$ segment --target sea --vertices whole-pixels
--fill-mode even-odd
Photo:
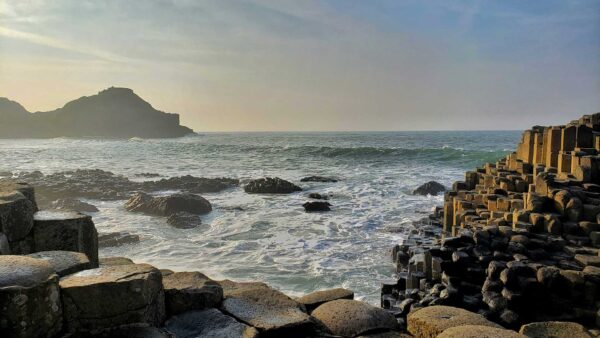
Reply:
[[[248,194],[240,187],[202,195],[213,204],[213,211],[201,217],[202,225],[192,229],[177,229],[168,225],[165,218],[127,212],[123,201],[84,200],[99,207],[93,218],[99,232],[123,231],[139,235],[140,243],[100,249],[100,256],[126,256],[134,260],[177,271],[200,271],[214,279],[229,279],[241,281],[262,281],[293,296],[327,288],[342,287],[353,290],[358,298],[378,305],[380,283],[393,277],[395,271],[390,259],[390,248],[403,242],[412,222],[427,216],[435,206],[443,204],[443,196],[416,196],[411,192],[423,183],[434,180],[450,187],[453,181],[464,179],[464,172],[500,158],[513,151],[520,136],[518,131],[429,131],[425,132],[309,132],[203,133],[175,139],[38,139],[0,140],[0,171],[23,172],[39,170],[46,174],[73,169],[102,169],[126,176],[133,180],[145,180],[136,174],[156,172],[162,178],[184,175],[239,178],[243,184],[252,179],[269,176],[288,180],[302,187],[303,191],[287,195]],[[329,212],[307,213],[302,206],[312,192],[328,195],[332,206]],[[301,178],[312,175],[334,177],[340,181],[334,183],[300,182]]]

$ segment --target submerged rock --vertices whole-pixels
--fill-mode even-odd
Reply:
[[[305,177],[300,180],[302,182],[330,182],[334,183],[339,181],[338,180],[334,178],[329,177],[317,176],[307,176],[309,177]]]
[[[309,198],[323,200],[327,200],[330,198],[326,195],[323,195],[319,193],[310,193],[308,196]]]
[[[439,193],[446,191],[446,189],[443,185],[439,183],[434,181],[430,181],[418,187],[417,189],[413,190],[413,194],[416,195],[430,195],[435,196]]]
[[[209,201],[200,196],[186,193],[182,193],[165,196],[154,197],[145,193],[140,192],[133,195],[125,204],[125,208],[129,211],[146,213],[147,214],[162,216],[169,216],[178,212],[186,212],[196,214],[205,214],[213,210]]]
[[[319,202],[307,202],[303,204],[303,206],[306,212],[325,211],[330,211],[331,209],[330,208],[331,204],[327,202],[323,202],[317,201]]]
[[[97,207],[93,205],[76,199],[68,198],[62,198],[64,199],[59,199],[51,203],[51,207],[54,209],[63,210],[71,210],[83,213],[90,213],[99,211]]]
[[[167,220],[168,224],[176,228],[183,229],[187,229],[194,228],[202,224],[201,220],[197,214],[193,214],[188,212],[178,212],[169,216]]]
[[[141,240],[140,239],[139,235],[133,234],[126,232],[113,232],[109,233],[102,233],[98,234],[98,248],[121,246],[121,245],[137,243]]]
[[[167,330],[175,334],[177,338],[195,338],[199,337],[220,338],[255,338],[259,336],[259,332],[255,328],[239,322],[233,318],[224,314],[220,311],[216,309],[208,309],[201,311],[189,311],[173,317],[168,320],[165,324]]]
[[[268,177],[250,181],[244,188],[245,192],[249,193],[282,194],[286,194],[295,192],[303,190],[299,187],[290,182],[289,182],[277,177],[274,178]]]

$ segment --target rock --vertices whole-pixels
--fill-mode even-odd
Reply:
[[[157,173],[151,173],[147,172],[149,173],[137,173],[133,176],[138,177],[151,178],[160,177],[161,175]]]
[[[504,329],[487,326],[475,325],[463,325],[449,328],[443,331],[437,338],[527,338],[523,335],[511,330]]]
[[[168,331],[174,333],[177,338],[196,338],[200,337],[211,338],[255,338],[259,336],[258,331],[254,328],[239,322],[215,309],[207,309],[202,311],[189,311],[173,317],[166,322],[165,326]]]
[[[47,261],[56,273],[61,277],[84,270],[92,268],[90,261],[85,254],[79,252],[65,251],[43,251],[27,255],[30,257]]]
[[[97,207],[93,205],[76,199],[68,198],[63,198],[52,202],[51,207],[58,210],[70,210],[79,212],[84,213],[91,213],[99,211]]]
[[[322,195],[319,193],[310,193],[308,196],[309,198],[323,200],[327,200],[329,199],[327,195]]]
[[[290,182],[289,182],[277,177],[274,178],[268,177],[250,181],[244,188],[245,192],[250,193],[256,193],[283,194],[287,194],[303,190],[299,187]]]
[[[395,331],[388,331],[384,332],[367,334],[356,337],[357,338],[412,338],[413,336]]]
[[[327,202],[307,202],[303,204],[303,206],[306,212],[326,211],[330,211],[331,209],[330,208],[331,204]]]
[[[530,323],[522,326],[519,332],[524,335],[531,338],[541,338],[545,337],[560,338],[590,338],[592,337],[581,324],[570,322],[559,322],[555,321],[553,322],[540,322]]]
[[[303,337],[311,334],[314,330],[314,324],[309,316],[303,311],[304,307],[284,294],[270,287],[263,283],[238,283],[227,280],[219,282],[223,288],[224,298],[222,309],[228,314],[234,317],[240,321],[246,323],[271,336],[286,336]]]
[[[349,337],[352,337],[375,330],[398,330],[398,323],[392,314],[380,308],[374,307],[366,303],[353,300],[341,299],[328,302],[321,305],[312,312],[312,316],[321,322],[332,334]]]
[[[575,261],[581,265],[585,267],[586,266],[593,266],[600,267],[600,256],[596,255],[594,256],[590,255],[586,255],[578,254],[576,255],[575,256]]]
[[[413,335],[419,337],[428,337],[435,338],[448,328],[469,325],[486,326],[503,329],[502,327],[486,319],[482,316],[463,309],[452,307],[438,305],[423,308],[409,314],[407,329]]]
[[[98,266],[98,237],[96,229],[91,217],[83,214],[71,211],[51,211],[50,210],[37,212],[34,216],[34,223],[33,236],[35,251],[53,251],[57,250],[81,252],[87,255],[93,268]]]
[[[193,214],[188,212],[178,212],[169,216],[167,220],[168,224],[176,228],[183,229],[189,229],[197,227],[202,224],[201,220],[197,214]]]
[[[98,234],[98,245],[100,248],[111,247],[119,246],[128,244],[139,243],[140,237],[137,235],[126,232],[113,232],[109,233],[102,233]]]
[[[100,267],[114,266],[135,264],[131,259],[124,257],[104,257],[99,259]]]
[[[175,336],[166,330],[154,327],[140,326],[133,326],[127,327],[128,326],[114,329],[110,329],[105,331],[88,335],[84,335],[77,338],[176,338]]]
[[[430,181],[420,186],[412,192],[415,195],[424,195],[422,196],[430,195],[435,196],[442,192],[446,191],[446,189],[443,185],[439,183],[434,181]]]
[[[51,337],[57,335],[62,327],[62,310],[58,285],[58,278],[50,264],[46,261],[24,256],[1,255],[0,260],[0,311],[2,315],[0,319],[0,337]]]
[[[11,254],[10,246],[7,238],[5,234],[1,233],[0,234],[0,255],[7,255]]]
[[[306,309],[309,313],[316,308],[322,304],[331,301],[341,299],[348,299],[352,300],[354,297],[354,293],[353,291],[341,288],[336,288],[334,289],[322,290],[313,292],[303,296],[297,299],[299,303],[304,305]]]
[[[212,206],[207,200],[200,196],[187,193],[181,193],[165,196],[154,197],[145,193],[135,193],[125,204],[125,208],[129,211],[146,213],[146,214],[162,216],[169,216],[178,212],[187,212],[195,214],[205,214],[212,211]]]
[[[199,272],[177,272],[166,275],[163,274],[163,284],[165,295],[165,303],[167,315],[172,316],[186,311],[217,307],[220,305],[223,298],[223,291],[221,285]]]
[[[6,235],[9,243],[15,242],[24,239],[30,232],[33,227],[33,217],[36,207],[24,194],[16,190],[7,190],[9,191],[0,190],[0,232]]]
[[[206,193],[216,193],[239,185],[239,180],[230,178],[201,178],[188,175],[185,176],[168,178],[157,181],[149,181],[141,182],[138,190],[151,191],[179,190],[195,194]]]
[[[130,264],[128,265],[104,266],[96,269],[86,270],[65,277],[60,280],[60,284],[63,307],[64,321],[68,332],[93,331],[106,329],[131,324],[147,324],[151,326],[158,326],[162,324],[165,315],[164,300],[164,294],[161,274],[159,270],[147,264]]]
[[[329,182],[333,183],[338,182],[338,180],[334,178],[329,177],[317,176],[307,176],[309,177],[305,177],[300,180],[302,182]]]

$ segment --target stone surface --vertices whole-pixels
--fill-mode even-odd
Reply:
[[[555,321],[553,322],[540,322],[530,323],[522,326],[519,332],[528,337],[533,338],[542,338],[546,337],[559,338],[590,338],[592,337],[581,324],[569,322],[559,322]]]
[[[183,229],[189,229],[197,227],[202,224],[201,220],[197,214],[186,212],[178,212],[169,216],[166,223],[176,228]]]
[[[129,200],[125,204],[125,208],[129,211],[136,212],[140,212],[152,215],[165,216],[169,216],[179,212],[186,212],[199,215],[208,213],[213,210],[210,202],[200,196],[188,193],[180,193],[167,196],[152,196],[148,194],[139,192],[131,196]]]
[[[1,255],[0,260],[0,337],[25,337],[54,336],[62,329],[62,310],[58,285],[58,277],[48,262],[46,261],[24,256]]]
[[[223,291],[221,285],[199,272],[176,272],[171,274],[163,275],[163,285],[165,293],[165,303],[167,314],[170,316],[188,311],[214,307],[219,307],[223,298]]]
[[[464,325],[449,328],[445,330],[436,337],[439,338],[525,338],[527,337],[514,331],[505,329],[492,327],[488,326],[474,325]]]
[[[330,211],[331,209],[330,208],[331,204],[327,202],[322,201],[318,201],[314,202],[315,201],[311,202],[307,202],[303,204],[303,206],[306,212],[307,212]]]
[[[78,333],[77,338],[177,338],[171,333],[164,329],[154,327],[142,326],[127,326],[118,328],[107,330],[96,333]]]
[[[279,194],[286,194],[295,192],[303,190],[294,184],[277,177],[274,178],[268,177],[250,181],[249,183],[244,186],[244,190],[248,193]]]
[[[161,325],[165,317],[164,294],[162,283],[162,276],[159,270],[147,264],[130,264],[128,265],[108,266],[87,270],[61,278],[60,283],[64,317],[67,331],[73,332],[99,330],[117,327],[121,325],[137,323],[155,326]]]
[[[328,182],[333,183],[338,182],[338,180],[334,178],[330,177],[318,176],[307,176],[309,177],[305,177],[300,180],[302,182]]]
[[[140,239],[139,235],[133,234],[126,232],[113,232],[109,233],[98,233],[98,247],[100,248],[120,246],[122,245],[138,243]]]
[[[71,198],[61,198],[52,202],[51,207],[58,210],[70,210],[83,213],[93,213],[99,211],[97,207],[89,203],[84,202],[77,199]]]
[[[418,310],[409,314],[407,326],[408,331],[415,336],[422,337],[428,337],[435,338],[444,331],[449,328],[466,325],[488,326],[498,328],[502,327],[486,319],[482,316],[463,309],[446,306],[430,306]]]
[[[177,338],[196,338],[200,337],[205,338],[254,338],[259,336],[258,331],[254,328],[239,322],[233,318],[224,314],[216,309],[207,309],[200,311],[189,311],[173,317],[168,320],[165,324],[167,330],[175,334]]]
[[[135,264],[131,259],[124,257],[104,257],[99,259],[100,266],[102,267],[111,266],[126,265]]]
[[[35,251],[54,251],[59,250],[81,252],[87,256],[93,267],[98,267],[98,235],[94,224],[90,216],[71,211],[63,211],[48,210],[37,212],[34,216],[34,221],[33,238]]]
[[[398,330],[398,324],[394,316],[390,313],[380,308],[375,307],[363,302],[344,299],[324,303],[312,312],[312,316],[321,322],[333,334],[342,336],[351,337],[357,336],[371,331],[380,330]]]
[[[439,183],[434,181],[430,181],[422,185],[415,189],[412,193],[416,195],[425,195],[423,196],[430,195],[435,196],[442,192],[446,191],[446,189],[443,185]]]
[[[316,308],[322,304],[331,301],[341,299],[354,299],[354,292],[343,288],[337,288],[333,289],[323,290],[313,292],[303,296],[297,299],[299,303],[304,305],[306,309],[309,313]]]
[[[54,270],[60,277],[87,269],[92,267],[90,262],[86,255],[80,252],[64,251],[44,251],[27,255],[30,257],[44,260],[48,262]]]
[[[6,235],[9,242],[12,242],[20,240],[26,237],[30,232],[33,226],[33,217],[36,207],[24,194],[16,190],[8,191],[0,190],[0,231]]]

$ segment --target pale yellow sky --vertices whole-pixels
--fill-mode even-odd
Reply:
[[[109,86],[129,87],[159,110],[181,114],[182,123],[198,131],[311,130],[521,129],[537,123],[562,123],[567,118],[600,110],[600,43],[594,44],[600,34],[599,6],[593,2],[568,3],[549,1],[546,7],[494,2],[457,2],[431,1],[201,1],[58,1],[0,1],[0,95],[19,102],[31,111],[53,110],[80,96],[92,95]]]

